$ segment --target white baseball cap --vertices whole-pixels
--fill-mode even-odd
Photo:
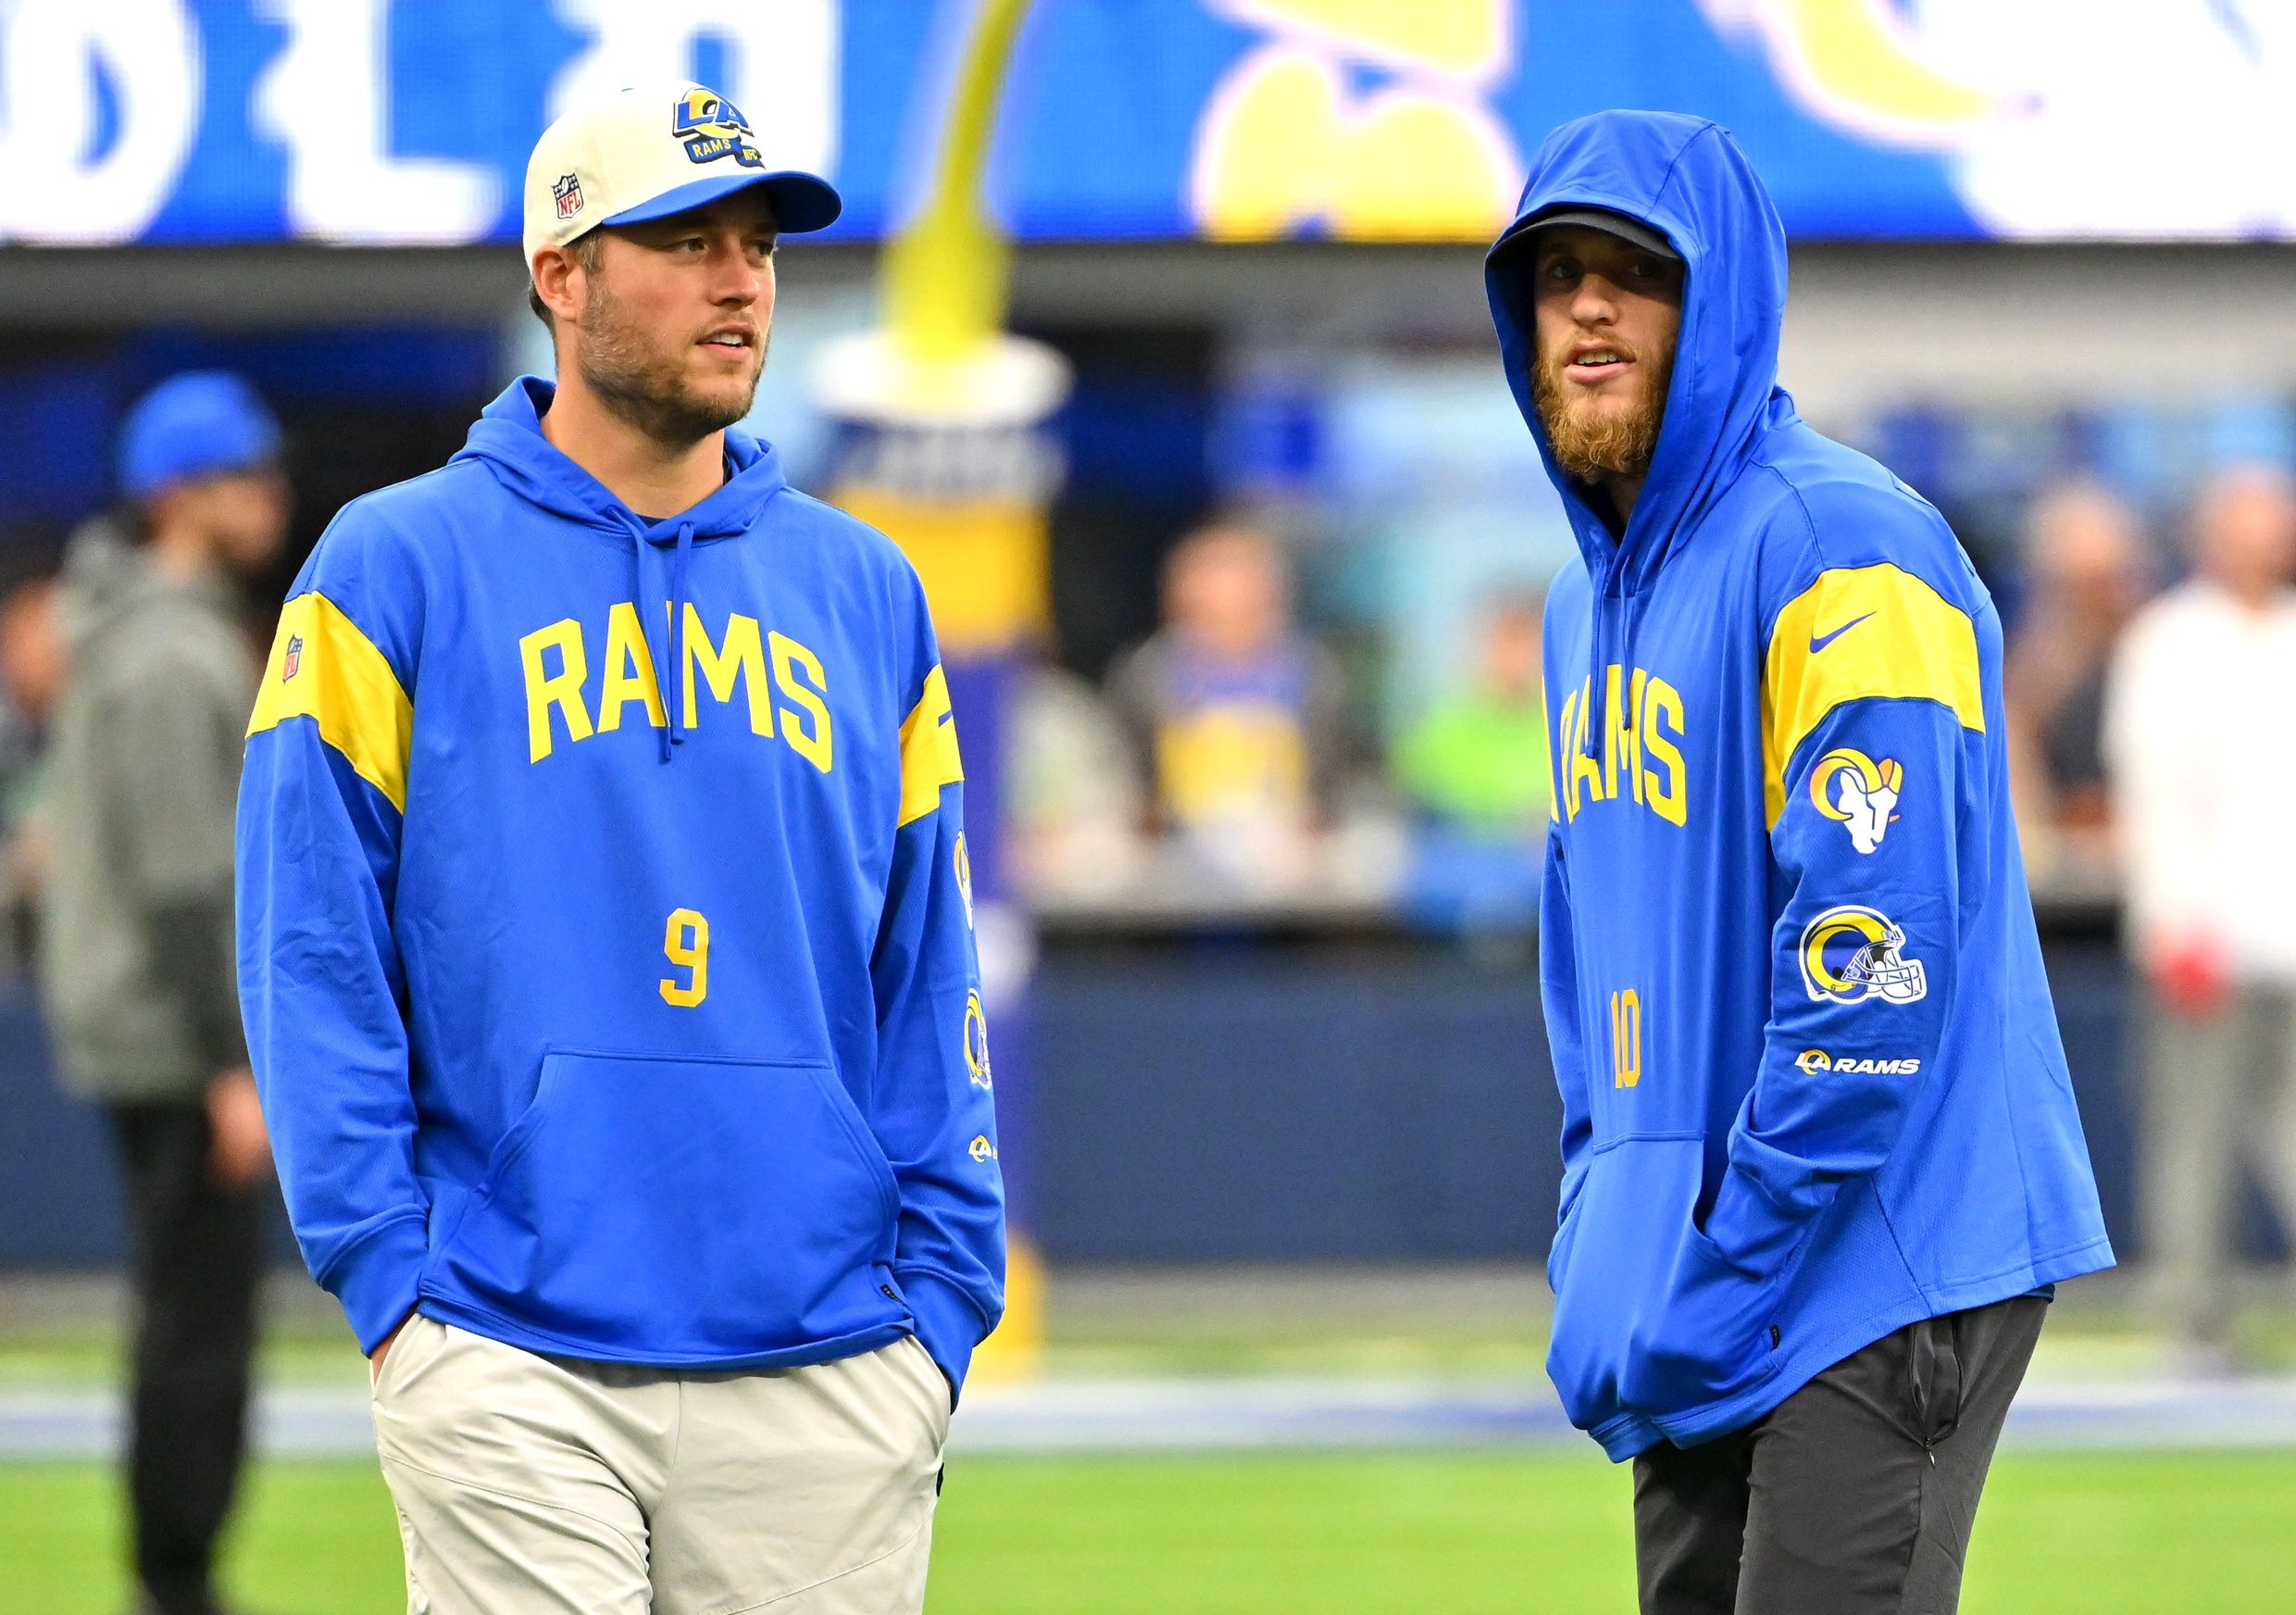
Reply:
[[[679,81],[622,89],[576,105],[545,130],[533,147],[525,179],[523,244],[530,273],[535,254],[544,246],[563,246],[597,226],[631,224],[701,207],[739,190],[761,186],[770,200],[779,232],[792,233],[822,230],[839,218],[842,200],[827,180],[803,170],[768,169],[740,110],[717,93],[695,82]]]

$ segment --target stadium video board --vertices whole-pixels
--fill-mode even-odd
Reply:
[[[1486,239],[1509,213],[1529,152],[1556,122],[1603,106],[1640,106],[1708,114],[1730,125],[1764,172],[1791,232],[1802,238],[2283,239],[2296,233],[2296,7],[2139,0],[2100,7],[2027,0],[1039,0],[1023,38],[1002,126],[992,194],[1024,240]],[[922,148],[965,0],[37,0],[0,3],[0,242],[449,244],[515,239],[524,156],[542,124],[581,90],[655,78],[698,77],[736,102],[771,154],[832,174],[849,203],[840,237],[879,236],[921,192]]]

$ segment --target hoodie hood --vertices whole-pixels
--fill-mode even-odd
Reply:
[[[452,462],[481,462],[506,490],[553,516],[624,538],[631,545],[634,591],[656,669],[681,668],[688,606],[687,571],[695,545],[742,538],[759,520],[770,500],[788,486],[773,447],[736,426],[724,431],[725,482],[687,511],[654,521],[640,515],[543,435],[540,424],[555,398],[555,384],[533,375],[519,377],[484,410]],[[669,762],[686,736],[678,704],[672,700],[660,740],[660,760]]]
[[[555,384],[535,375],[520,376],[486,407],[452,461],[479,460],[510,491],[551,514],[608,532],[653,535],[655,543],[674,544],[679,524],[692,524],[695,543],[742,535],[756,520],[766,503],[787,485],[773,447],[737,426],[724,432],[727,480],[718,490],[687,511],[651,524],[543,435],[540,422],[555,399]]]
[[[1508,381],[1564,505],[1594,584],[1594,699],[1601,704],[1611,653],[1610,600],[1632,601],[1740,472],[1765,425],[1791,414],[1791,401],[1775,383],[1787,275],[1785,234],[1775,208],[1744,154],[1726,130],[1708,120],[1652,111],[1605,111],[1566,123],[1547,138],[1534,160],[1515,219],[1486,259],[1486,284]],[[1560,208],[1590,207],[1621,214],[1660,233],[1684,262],[1683,303],[1670,385],[1652,465],[1624,532],[1616,536],[1587,500],[1585,488],[1558,466],[1534,405],[1532,377],[1538,356],[1528,241],[1540,216]],[[1620,631],[1631,641],[1630,610]],[[1591,746],[1603,732],[1589,725]]]
[[[1550,134],[1535,157],[1514,222],[1494,244],[1486,261],[1486,282],[1507,378],[1592,569],[1603,566],[1614,547],[1622,557],[1624,593],[1639,589],[1715,495],[1731,482],[1774,404],[1791,408],[1775,382],[1787,280],[1785,235],[1775,208],[1744,154],[1727,131],[1711,121],[1666,113],[1609,110],[1575,120]],[[1625,532],[1616,542],[1577,482],[1555,463],[1533,401],[1531,382],[1537,351],[1527,241],[1540,215],[1566,207],[1595,207],[1641,222],[1666,238],[1683,260],[1686,284],[1672,378],[1652,466]]]

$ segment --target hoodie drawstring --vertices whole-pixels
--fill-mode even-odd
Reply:
[[[684,661],[684,619],[687,613],[687,575],[693,540],[693,522],[680,522],[671,567],[669,597],[668,669],[662,674],[668,714],[664,758],[669,757],[668,745],[682,745],[686,738],[681,702],[672,695],[673,688],[680,685]]]
[[[1621,567],[1623,540],[1615,548],[1594,581],[1591,641],[1592,664],[1581,738],[1580,756],[1590,759],[1599,759],[1606,741],[1610,717],[1607,701],[1607,670],[1611,663],[1608,606],[1611,593]]]
[[[633,530],[637,544],[637,593],[649,656],[652,659],[666,721],[656,732],[658,759],[666,764],[673,759],[673,745],[682,745],[687,737],[681,698],[688,567],[693,549],[694,523],[686,520],[680,523],[669,562],[667,590],[648,585],[655,551],[670,546],[651,537],[643,526]],[[654,618],[651,607],[655,602],[667,600],[665,617]]]
[[[1616,632],[1611,628],[1609,607],[1618,578],[1625,570],[1623,557],[1614,557],[1597,579],[1592,619],[1592,668],[1586,726],[1579,755],[1597,762],[1603,757],[1612,726],[1621,720],[1609,709],[1607,673],[1614,664],[1621,669],[1621,699],[1630,703],[1636,659],[1635,645],[1641,597],[1637,593],[1621,591],[1616,595],[1620,622]]]

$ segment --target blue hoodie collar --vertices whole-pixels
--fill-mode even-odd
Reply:
[[[771,499],[788,485],[773,447],[737,427],[724,432],[727,481],[686,512],[648,522],[543,434],[540,422],[555,395],[554,383],[528,374],[518,379],[484,410],[455,460],[472,459],[483,464],[507,490],[552,515],[625,537],[632,545],[635,592],[667,718],[658,741],[660,761],[670,762],[686,738],[676,670],[683,667],[690,561],[696,543],[736,539],[748,532]]]
[[[738,537],[755,523],[767,502],[788,485],[773,447],[737,426],[724,432],[727,480],[713,493],[683,513],[649,524],[589,472],[543,437],[540,422],[555,398],[555,384],[535,375],[518,377],[485,408],[453,460],[480,460],[509,490],[549,513],[609,532],[641,533],[658,545],[674,545],[680,524],[691,525],[695,542]]]

